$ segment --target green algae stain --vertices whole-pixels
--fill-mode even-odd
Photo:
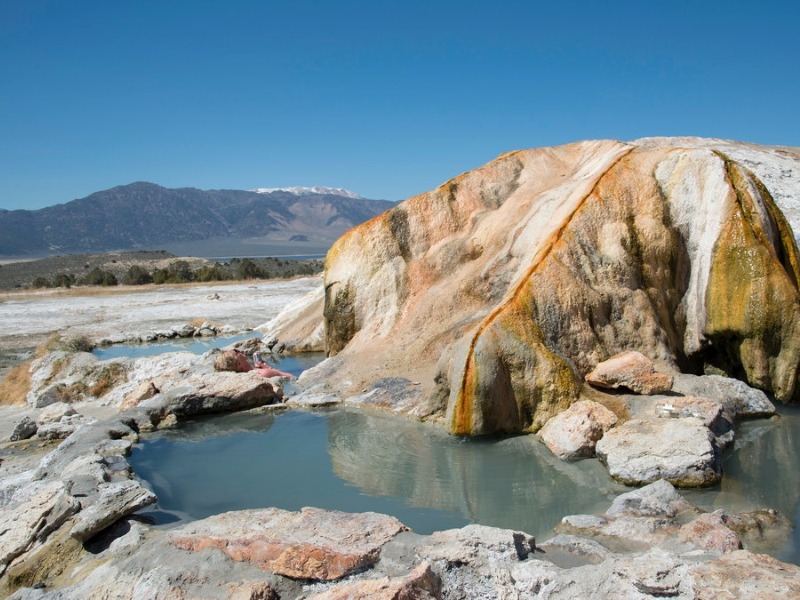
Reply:
[[[798,400],[796,383],[800,354],[800,297],[798,293],[797,248],[775,206],[762,195],[779,234],[778,249],[772,246],[747,184],[748,180],[757,181],[752,174],[745,173],[735,164],[726,159],[725,166],[735,197],[712,254],[712,261],[706,297],[707,322],[706,334],[716,352],[717,365],[729,374],[743,377],[752,385],[772,392],[782,401]]]

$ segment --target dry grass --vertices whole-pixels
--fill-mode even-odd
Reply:
[[[120,383],[127,381],[127,373],[124,367],[119,364],[113,363],[104,367],[98,375],[97,379],[86,391],[91,395],[98,398],[104,395]]]
[[[252,285],[256,283],[268,281],[288,281],[310,276],[306,275],[299,275],[295,277],[252,280],[235,280],[200,282],[189,282],[178,284],[153,284],[106,286],[77,286],[70,288],[59,288],[8,290],[0,290],[0,302],[7,300],[18,301],[46,297],[102,297],[136,293],[156,292],[162,289],[183,289],[199,287],[222,287],[232,285]]]
[[[2,380],[0,380],[0,405],[15,405],[24,404],[26,400],[26,396],[31,386],[31,381],[30,366],[32,361],[29,360],[10,369]]]
[[[82,401],[84,399],[87,392],[87,386],[82,382],[78,382],[70,385],[60,384],[56,385],[56,394],[60,402],[70,403]]]

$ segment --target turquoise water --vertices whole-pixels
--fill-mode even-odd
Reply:
[[[252,338],[260,338],[260,334],[251,331],[233,336],[206,338],[191,338],[172,340],[168,343],[132,344],[122,344],[96,348],[91,352],[103,361],[114,358],[137,358],[157,355],[170,352],[187,351],[197,354],[203,354],[213,348],[222,348],[235,342]],[[324,353],[317,352],[292,355],[272,355],[264,353],[265,360],[277,369],[299,376],[303,371],[317,364],[325,358]]]
[[[137,358],[157,355],[170,352],[187,351],[197,354],[203,354],[213,348],[221,348],[235,342],[256,337],[260,339],[260,334],[253,331],[230,336],[187,338],[177,338],[161,343],[131,344],[119,344],[94,348],[91,352],[101,360],[106,360],[114,358]]]
[[[152,486],[160,501],[151,516],[160,522],[203,518],[223,511],[272,506],[294,511],[306,505],[352,512],[371,511],[392,514],[419,534],[476,523],[524,531],[542,539],[565,514],[603,513],[615,496],[629,489],[614,482],[596,459],[567,464],[554,458],[534,436],[468,440],[447,435],[437,428],[380,412],[338,408],[325,411],[251,415],[237,414],[192,422],[179,429],[146,436],[134,449],[131,459],[135,472]],[[800,471],[796,468],[800,447],[800,410],[785,410],[780,418],[749,422],[740,426],[736,447],[724,455],[724,481],[717,489],[683,492],[690,501],[707,509],[749,510],[761,507],[775,508],[796,522],[800,519]],[[800,540],[797,529],[788,537],[756,550],[769,552],[783,560],[800,564]]]
[[[605,468],[595,459],[568,464],[555,458],[533,435],[470,440],[447,435],[438,428],[381,412],[339,408],[322,411],[229,415],[191,422],[178,429],[146,436],[134,448],[131,459],[135,472],[152,486],[159,497],[158,507],[148,513],[160,523],[203,518],[223,511],[272,506],[294,511],[308,505],[352,512],[374,511],[393,515],[420,534],[476,523],[524,531],[537,536],[546,536],[565,514],[603,513],[615,496],[629,489],[611,480]],[[683,491],[689,501],[711,511],[721,507],[734,512],[773,507],[795,523],[800,523],[800,409],[782,408],[780,417],[742,423],[737,429],[735,445],[723,455],[724,481],[714,489]],[[253,336],[252,332],[233,337],[193,340],[183,343],[116,346],[95,351],[102,358],[151,355],[183,348],[199,353]],[[756,551],[768,551],[781,559],[800,564],[800,527],[788,536]],[[267,358],[276,368],[297,375],[324,359],[322,353]]]
[[[228,510],[273,506],[294,511],[306,505],[352,512],[371,511],[391,514],[420,534],[459,526],[473,522],[523,530],[533,534],[547,532],[563,515],[604,510],[616,494],[626,489],[612,481],[597,460],[566,465],[553,457],[540,442],[529,436],[487,440],[465,440],[444,434],[439,429],[390,415],[346,409],[317,412],[289,412],[281,414],[233,415],[191,423],[178,430],[151,435],[134,448],[131,461],[136,473],[151,484],[159,499],[160,517],[197,519]]]

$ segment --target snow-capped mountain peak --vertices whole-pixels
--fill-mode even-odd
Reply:
[[[263,194],[280,191],[287,192],[300,196],[316,194],[323,195],[334,195],[357,199],[362,199],[364,197],[344,188],[334,188],[323,186],[314,186],[310,187],[294,186],[295,187],[271,188],[257,188],[250,191]]]

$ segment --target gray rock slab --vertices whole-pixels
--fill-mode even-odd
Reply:
[[[71,536],[81,541],[85,541],[94,535],[118,520],[140,509],[157,501],[157,496],[136,481],[129,480],[120,482],[101,485],[99,489],[99,495],[92,505],[81,511],[77,522],[70,532]]]
[[[38,427],[35,421],[28,416],[25,416],[16,424],[9,438],[10,441],[21,441],[30,438],[36,434]]]
[[[44,483],[34,483],[21,489],[14,497],[9,505],[0,510],[0,575],[11,561],[25,552],[37,541],[43,541],[51,533],[57,529],[71,516],[79,510],[79,503],[68,491],[63,482],[56,481]]]
[[[675,374],[672,391],[688,396],[698,396],[710,398],[721,402],[728,413],[735,419],[770,416],[776,413],[774,405],[768,398],[765,393],[749,386],[745,383],[735,379],[714,375],[699,376],[688,374]]]
[[[650,516],[667,517],[671,518],[684,511],[696,511],[695,507],[686,501],[678,492],[672,484],[662,479],[638,489],[620,495],[615,498],[606,513],[608,515]]]
[[[677,419],[633,419],[609,431],[596,445],[597,456],[606,464],[612,477],[628,485],[641,485],[664,479],[679,487],[697,487],[713,485],[721,479],[720,457],[713,433],[696,417]]]

